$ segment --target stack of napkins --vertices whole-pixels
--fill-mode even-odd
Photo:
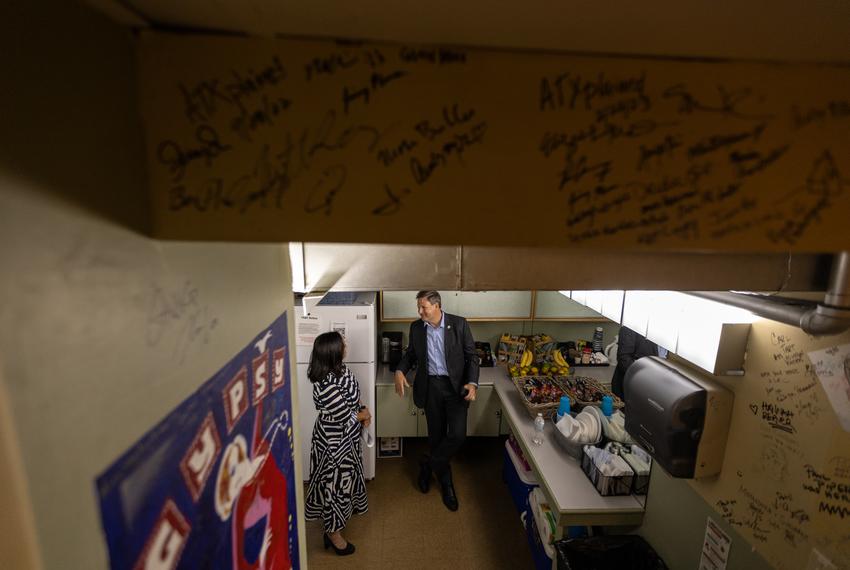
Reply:
[[[601,423],[598,416],[592,412],[592,408],[587,407],[574,418],[569,415],[565,415],[556,422],[556,427],[568,442],[579,444],[589,444],[598,442],[601,438],[602,428]]]
[[[625,416],[621,411],[617,410],[603,422],[603,428],[606,438],[612,441],[629,444],[634,441],[625,430]]]
[[[587,447],[584,452],[590,456],[594,464],[601,474],[607,476],[617,476],[632,475],[633,471],[622,457],[599,448],[591,447]]]
[[[635,473],[639,476],[649,475],[650,473],[651,458],[644,450],[634,445],[631,448],[629,453],[623,455],[623,457],[627,463],[631,466]]]

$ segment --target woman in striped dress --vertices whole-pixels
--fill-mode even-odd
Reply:
[[[324,548],[332,547],[338,556],[354,553],[354,545],[346,541],[341,532],[352,513],[361,514],[368,510],[360,439],[361,427],[367,427],[371,421],[371,414],[365,406],[360,405],[360,393],[359,386],[354,376],[343,363],[345,345],[342,336],[335,331],[319,335],[315,340],[307,375],[313,385],[313,400],[319,413],[313,430],[310,460],[310,478],[305,505],[306,520],[324,520]]]

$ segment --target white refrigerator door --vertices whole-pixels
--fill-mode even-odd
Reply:
[[[305,481],[309,480],[310,474],[310,454],[313,430],[316,418],[318,414],[313,401],[313,386],[310,382],[307,376],[308,363],[297,363],[296,369],[298,385],[298,404],[301,441],[302,476]]]
[[[376,314],[375,305],[355,306],[326,306],[318,305],[313,313],[319,315],[326,331],[338,330],[345,337],[347,347],[346,362],[375,362],[377,355],[377,337]]]
[[[297,363],[297,370],[299,401],[299,413],[301,432],[303,439],[301,443],[302,467],[302,474],[305,481],[309,480],[310,454],[313,430],[318,413],[313,402],[313,385],[308,380],[306,363]],[[360,386],[362,404],[367,406],[374,416],[375,412],[375,391],[376,369],[374,363],[348,363],[347,365],[354,375]],[[366,444],[367,440],[374,443],[376,439],[375,425],[373,416],[373,423],[363,431],[367,433],[362,439],[364,475],[367,480],[375,477],[375,469],[376,449],[374,445],[370,448]]]
[[[374,363],[356,363],[350,362],[346,364],[359,383],[361,395],[361,403],[367,406],[373,416],[372,423],[365,429],[361,441],[362,446],[364,475],[366,479],[373,479],[375,475],[376,443],[375,418],[375,392],[376,368]],[[367,446],[367,441],[374,443],[371,448]]]

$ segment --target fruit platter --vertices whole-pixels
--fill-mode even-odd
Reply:
[[[511,377],[534,376],[564,376],[569,375],[570,367],[562,357],[560,364],[556,361],[551,363],[534,363],[531,350],[525,350],[520,360],[517,364],[509,365],[508,370]]]
[[[550,416],[551,411],[557,409],[561,396],[567,395],[572,402],[574,398],[571,392],[562,385],[556,377],[533,375],[531,376],[513,376],[513,381],[527,410],[532,417],[536,417],[537,413],[541,413],[546,417]]]
[[[600,405],[603,397],[608,396],[612,397],[614,409],[620,409],[624,407],[624,402],[596,379],[583,376],[573,376],[560,379],[562,385],[576,397],[574,402],[577,406],[596,405]]]

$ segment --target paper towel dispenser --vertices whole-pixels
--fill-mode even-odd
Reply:
[[[626,430],[672,477],[687,478],[699,478],[719,473],[722,465],[734,397],[730,391],[715,383],[699,377],[697,373],[675,363],[654,356],[637,359],[627,370],[624,381],[624,398],[626,405]]]

